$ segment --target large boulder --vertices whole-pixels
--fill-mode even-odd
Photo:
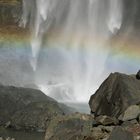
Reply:
[[[129,106],[134,105],[139,105],[140,101],[140,80],[137,80],[135,75],[129,75],[118,73],[112,73],[103,83],[100,87],[96,92],[95,94],[91,96],[89,103],[91,110],[92,113],[95,113],[96,116],[101,115],[105,115],[109,116],[116,117],[118,118]]]
[[[53,117],[59,114],[63,115],[64,114],[72,111],[72,109],[66,106],[59,103],[53,99],[45,95],[45,94],[38,90],[26,88],[20,88],[9,86],[2,86],[1,84],[0,89],[0,125],[4,125],[7,127],[12,127],[18,129],[24,129],[41,131],[45,131],[46,128],[49,122],[52,118]]]
[[[124,128],[120,127],[115,127],[112,132],[108,140],[134,140],[133,135],[131,132],[125,130]]]
[[[93,140],[94,140],[93,137],[87,134],[90,133],[90,129],[92,128],[92,123],[93,117],[89,115],[76,113],[74,114],[63,116],[58,116],[53,119],[50,123],[46,131],[45,140],[58,140],[86,140],[88,136],[89,137],[92,137]]]

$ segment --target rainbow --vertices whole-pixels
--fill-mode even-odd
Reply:
[[[68,49],[72,49],[73,47],[75,51],[76,50],[82,48],[84,49],[82,50],[89,50],[87,51],[94,54],[99,52],[100,57],[104,57],[104,54],[108,53],[109,67],[115,67],[111,69],[115,71],[115,68],[117,68],[116,64],[120,63],[121,64],[117,66],[122,68],[122,72],[123,70],[123,66],[126,65],[127,69],[128,67],[130,73],[132,69],[132,73],[139,69],[140,65],[140,41],[134,37],[129,37],[131,36],[124,37],[122,36],[115,40],[109,41],[106,44],[106,39],[103,37],[99,37],[96,35],[91,35],[83,31],[84,32],[74,32],[67,33],[67,34],[57,30],[49,32],[48,32],[45,39],[45,44],[46,44],[44,49],[46,49],[49,47],[57,48],[62,47]],[[30,47],[30,43],[31,35],[28,29],[24,29],[19,27],[11,26],[7,26],[9,27],[0,27],[0,42],[3,42],[8,45],[10,43],[12,47],[15,47],[23,49],[25,47]],[[112,65],[112,66],[109,65],[113,64]],[[120,68],[116,69],[119,70],[119,69]],[[97,49],[98,51],[95,50]]]

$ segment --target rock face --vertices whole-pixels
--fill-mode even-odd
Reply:
[[[140,100],[140,81],[136,79],[136,75],[130,75],[130,76],[123,74],[118,73],[114,73],[109,76],[101,86],[94,96],[92,96],[89,102],[92,112],[96,113],[90,115],[77,113],[69,115],[59,115],[52,119],[49,124],[46,130],[45,140],[140,140],[140,105],[139,107]]]
[[[121,114],[125,113],[124,112],[129,106],[134,105],[139,105],[140,101],[140,80],[138,80],[137,81],[136,76],[117,73],[113,73],[107,78],[96,92],[95,94],[91,96],[89,103],[91,110],[91,112],[95,113],[96,116],[101,115],[106,115],[118,118]]]
[[[56,116],[58,114],[64,114],[72,110],[64,105],[60,104],[51,98],[45,95],[45,94],[38,90],[23,88],[18,88],[9,86],[2,86],[1,84],[0,89],[0,125],[4,125],[6,127],[11,127],[17,129],[26,129],[31,130],[44,131],[52,117]],[[67,112],[64,111],[67,110]]]
[[[19,0],[0,0],[0,23],[1,25],[5,25],[6,23],[6,25],[17,24],[19,23],[21,16],[22,12],[21,8],[22,10],[21,3],[23,1]]]

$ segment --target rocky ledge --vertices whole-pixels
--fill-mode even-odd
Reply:
[[[21,18],[22,13],[21,0],[20,1],[18,0],[0,0],[0,26],[1,24],[6,25],[4,24],[9,25],[11,25],[16,24],[17,26]]]
[[[112,73],[103,83],[94,95],[91,96],[89,103],[91,110],[92,114],[91,115],[76,113],[68,115],[61,115],[57,116],[51,120],[47,128],[46,133],[45,140],[140,140],[140,85],[140,81],[136,75],[129,75],[117,73]]]
[[[5,127],[8,128],[13,128],[17,130],[27,130],[42,131],[40,132],[45,131],[49,122],[53,117],[61,114],[62,115],[73,112],[72,111],[72,109],[64,105],[59,103],[53,99],[45,95],[45,94],[38,90],[26,88],[20,88],[9,86],[4,86],[0,85],[0,125]]]

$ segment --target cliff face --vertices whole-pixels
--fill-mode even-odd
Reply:
[[[136,79],[136,76],[130,75],[131,76],[127,75],[118,73],[113,73],[115,74],[111,74],[103,83],[94,95],[91,96],[89,103],[91,110],[96,115],[106,115],[110,116],[119,117],[129,106],[137,104],[140,104],[140,80]]]
[[[22,11],[22,7],[21,3],[22,5],[21,1],[17,0],[0,0],[0,25],[9,25],[16,24],[16,26],[19,22],[21,17]]]

